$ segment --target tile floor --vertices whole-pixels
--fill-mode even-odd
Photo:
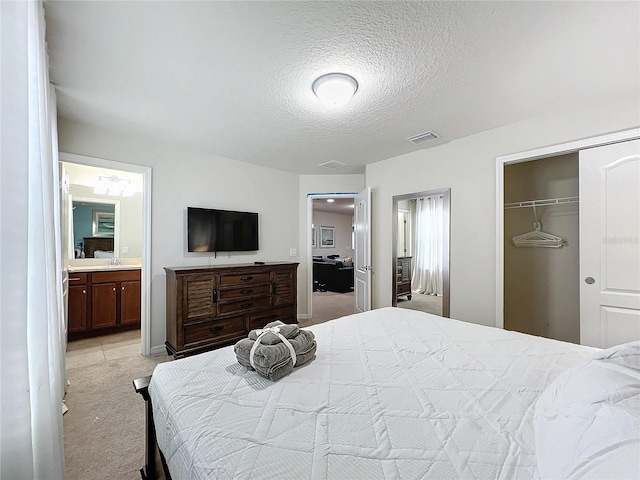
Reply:
[[[141,349],[141,342],[140,329],[114,334],[72,341],[68,343],[66,355],[66,368],[68,369],[103,363],[112,360],[132,356],[140,355]]]

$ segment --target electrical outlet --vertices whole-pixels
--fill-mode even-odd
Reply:
[[[291,248],[290,251],[290,257],[293,257],[297,256],[297,249],[295,248]]]
[[[122,253],[124,254],[128,254],[129,252],[129,251],[128,247],[124,246],[126,247],[122,247]]]

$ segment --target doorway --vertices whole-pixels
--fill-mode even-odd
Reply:
[[[141,354],[147,357],[151,352],[150,320],[151,256],[150,234],[151,210],[151,168],[143,166],[118,162],[92,157],[61,152],[58,160],[63,163],[92,167],[123,172],[140,176],[142,187],[142,203],[140,207],[140,217],[138,217],[141,240],[139,244],[139,249],[131,250],[127,253],[141,258],[142,265],[140,275],[141,286],[140,293],[141,324],[140,333]],[[115,230],[120,232],[120,238],[125,231],[120,231],[120,221],[116,218]],[[123,247],[130,247],[119,241],[120,252]],[[76,248],[70,244],[70,252],[74,252]],[[121,256],[126,254],[117,253]]]
[[[504,278],[504,328],[510,330],[579,344],[580,334],[580,324],[579,317],[580,303],[578,278],[579,274],[579,179],[578,152],[559,156],[508,165],[504,166]]]
[[[305,326],[337,318],[354,313],[355,309],[354,288],[354,272],[353,261],[355,257],[354,206],[355,193],[345,193],[343,194],[314,194],[309,196],[310,208],[310,235],[308,240],[310,281],[308,289],[308,317]]]

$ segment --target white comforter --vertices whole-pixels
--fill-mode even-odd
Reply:
[[[316,360],[274,383],[238,365],[231,346],[157,366],[150,385],[158,443],[169,465],[173,480],[228,478],[286,479],[471,478],[499,479],[537,478],[533,419],[535,402],[547,385],[567,368],[584,362],[594,349],[396,308],[385,308],[312,326],[318,345]]]

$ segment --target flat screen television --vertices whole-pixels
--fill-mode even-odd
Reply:
[[[188,252],[222,252],[245,251],[259,251],[258,232],[258,213],[187,207]]]

